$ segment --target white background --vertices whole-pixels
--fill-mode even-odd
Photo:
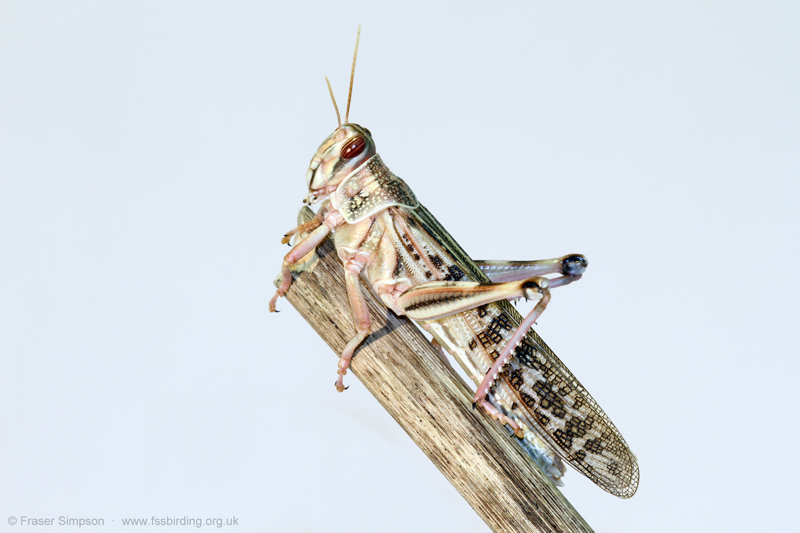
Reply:
[[[370,128],[384,160],[475,258],[534,259],[576,252],[588,255],[590,267],[582,282],[557,291],[537,329],[610,414],[641,462],[641,489],[631,500],[617,500],[570,470],[563,491],[596,531],[769,531],[795,524],[798,492],[798,253],[800,189],[800,6],[794,2],[622,2],[597,4],[522,2],[387,3],[338,1],[323,5],[311,2],[2,2],[0,18],[0,532],[25,530],[7,525],[7,516],[104,517],[107,531],[122,531],[121,517],[239,517],[238,531],[299,532],[487,531],[485,525],[351,374],[347,394],[334,392],[336,358],[285,300],[276,316],[266,310],[285,247],[278,240],[293,224],[305,190],[305,171],[315,149],[337,124],[322,76],[328,75],[343,108],[357,23],[363,27],[350,120]]]

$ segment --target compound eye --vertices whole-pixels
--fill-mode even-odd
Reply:
[[[340,156],[344,159],[351,159],[357,156],[365,150],[367,143],[363,137],[359,135],[349,140],[342,150]]]

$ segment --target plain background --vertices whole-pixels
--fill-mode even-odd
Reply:
[[[475,258],[534,259],[576,252],[588,255],[590,267],[582,282],[557,291],[537,329],[614,420],[641,462],[641,489],[630,501],[617,500],[570,470],[563,491],[596,531],[765,531],[791,528],[798,496],[798,253],[800,188],[800,5],[795,2],[439,2],[236,2],[2,2],[0,9],[0,531],[14,531],[6,516],[104,517],[107,531],[122,531],[120,519],[134,517],[239,518],[239,531],[300,532],[487,531],[485,525],[351,374],[345,395],[334,391],[336,358],[285,300],[275,316],[266,309],[285,248],[278,241],[293,224],[304,196],[307,161],[337,123],[322,76],[328,75],[343,108],[357,24],[363,25],[350,120],[370,128],[384,160]]]

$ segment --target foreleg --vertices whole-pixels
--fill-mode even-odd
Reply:
[[[475,260],[476,265],[494,282],[506,282],[523,280],[536,276],[543,276],[549,274],[560,274],[559,277],[551,278],[549,288],[553,288],[569,284],[580,279],[588,266],[588,262],[584,255],[576,254],[571,254],[559,258],[531,261]]]
[[[282,244],[289,244],[292,237],[296,234],[301,234],[308,233],[316,229],[322,225],[324,218],[324,212],[321,208],[320,211],[309,220],[307,222],[301,223],[295,228],[287,232],[284,236],[281,241]],[[303,207],[311,212],[311,210],[306,206]]]
[[[285,295],[292,283],[291,267],[316,248],[333,229],[343,222],[343,219],[337,211],[325,217],[322,224],[297,243],[285,257],[282,263],[281,276],[281,283],[276,293],[270,301],[269,306],[270,312],[275,312],[276,303],[278,298]]]

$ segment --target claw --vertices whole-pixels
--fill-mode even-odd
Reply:
[[[280,290],[278,290],[272,298],[269,303],[269,308],[270,312],[278,312],[280,311],[276,310],[276,305],[279,298],[284,296],[286,294]]]
[[[349,386],[345,387],[343,384],[343,378],[344,376],[347,372],[347,370],[339,368],[337,371],[338,375],[339,373],[339,377],[335,383],[336,388],[338,392],[343,392],[349,388]]]
[[[496,407],[490,403],[487,396],[487,400],[474,399],[473,408],[475,410],[477,403],[481,403],[481,406],[489,417],[498,421],[502,424],[510,427],[514,435],[519,438],[524,438],[524,432],[518,423],[504,414]]]

